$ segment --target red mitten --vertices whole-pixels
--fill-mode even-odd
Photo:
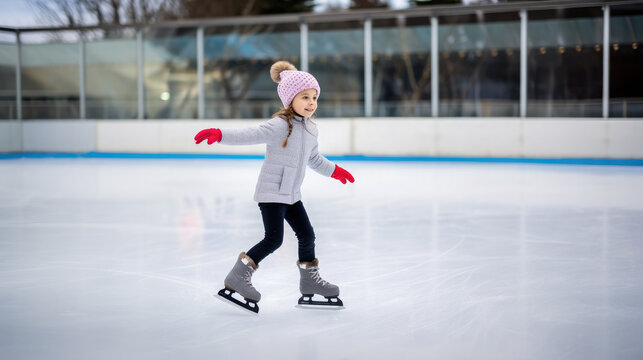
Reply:
[[[352,183],[354,182],[354,178],[353,177],[349,172],[342,168],[337,165],[336,165],[333,173],[331,177],[340,181],[344,184],[346,184],[347,180]]]
[[[219,142],[222,138],[222,134],[220,130],[221,129],[213,128],[211,129],[206,129],[201,131],[196,135],[194,139],[196,143],[197,144],[201,143],[203,140],[208,139],[207,144],[210,145],[215,142]]]

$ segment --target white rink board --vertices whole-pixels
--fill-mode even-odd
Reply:
[[[21,151],[22,145],[21,143],[22,139],[22,127],[19,121],[14,120],[12,121],[0,121],[0,153],[7,152],[17,152]]]
[[[643,158],[643,119],[605,119],[583,118],[578,119],[560,118],[436,118],[346,118],[342,119],[316,119],[320,129],[320,150],[327,155],[419,156],[549,158]],[[192,138],[201,129],[215,127],[240,127],[256,125],[265,120],[184,120],[46,120],[14,122],[0,122],[1,137],[0,152],[65,152],[78,153],[91,151],[128,153],[263,154],[263,145],[243,146],[195,145]],[[13,139],[21,134],[21,142]]]

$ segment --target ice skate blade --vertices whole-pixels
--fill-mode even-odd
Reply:
[[[342,300],[337,297],[326,298],[326,301],[313,300],[313,295],[302,295],[298,301],[296,307],[306,309],[329,310],[340,310],[344,309]]]
[[[298,304],[294,306],[300,309],[311,310],[332,311],[337,311],[345,309],[345,307],[343,306],[329,305],[322,305],[302,304]]]
[[[259,308],[257,303],[246,299],[246,303],[245,303],[231,296],[235,291],[225,288],[220,290],[217,294],[213,296],[227,304],[239,309],[243,310],[254,315],[258,315]]]

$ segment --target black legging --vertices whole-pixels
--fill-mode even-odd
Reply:
[[[302,202],[299,201],[291,205],[279,203],[259,203],[259,207],[261,211],[262,215],[265,232],[265,236],[263,240],[258,243],[247,252],[247,255],[257,264],[270,254],[279,248],[283,244],[284,228],[284,218],[294,231],[298,239],[299,261],[305,262],[309,262],[315,259],[314,243],[315,239],[314,231]]]

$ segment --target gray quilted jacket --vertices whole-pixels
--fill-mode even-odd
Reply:
[[[318,128],[309,119],[297,116],[292,120],[293,128],[286,147],[281,147],[288,133],[288,123],[281,118],[277,117],[258,125],[241,129],[221,129],[222,135],[221,144],[237,145],[266,144],[266,153],[255,191],[254,200],[258,202],[272,202],[288,204],[293,204],[301,199],[301,187],[307,166],[325,176],[331,176],[335,169],[335,165],[318,152]]]

